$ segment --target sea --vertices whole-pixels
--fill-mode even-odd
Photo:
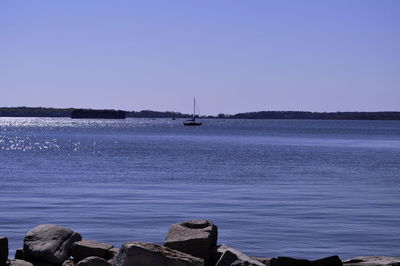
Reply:
[[[400,121],[259,120],[204,119],[201,127],[184,127],[183,120],[156,119],[99,120],[60,118],[0,118],[0,234],[9,237],[11,257],[22,246],[25,233],[36,225],[49,223],[69,227],[88,239],[110,243],[118,247],[124,242],[143,241],[162,244],[172,224],[192,219],[209,219],[218,226],[218,243],[228,245],[250,256],[268,257],[285,256],[314,259],[337,254],[343,259],[364,255],[400,256]]]

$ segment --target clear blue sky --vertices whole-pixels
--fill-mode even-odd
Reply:
[[[307,1],[229,0],[207,1],[203,0],[117,1],[86,0],[32,1],[0,0],[0,106],[90,107],[135,110],[149,109],[192,112],[192,98],[197,97],[201,114],[211,114],[266,110],[352,111],[400,111],[400,1],[379,0]]]

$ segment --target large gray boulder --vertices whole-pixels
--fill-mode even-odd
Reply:
[[[88,257],[94,256],[106,259],[108,254],[109,250],[113,248],[113,245],[95,241],[83,239],[83,240],[75,242],[73,244],[71,248],[70,254],[73,256],[76,261],[80,261]]]
[[[265,266],[265,264],[257,260],[251,258],[237,250],[225,245],[221,245],[216,249],[214,251],[214,255],[213,257],[215,261],[214,262],[215,266],[229,266],[234,263],[234,262],[238,264],[242,263],[243,265],[260,266]]]
[[[91,257],[87,257],[79,262],[77,265],[78,266],[111,266],[111,264],[104,259],[96,256],[89,256]]]
[[[393,266],[400,266],[400,258],[398,257],[377,256],[360,256],[347,260],[343,261],[343,265],[346,266],[384,266],[388,265]]]
[[[8,259],[8,251],[9,253],[8,244],[8,238],[3,236],[0,236],[0,266],[1,266],[5,265]]]
[[[204,266],[204,262],[203,259],[197,258],[185,253],[184,253],[151,243],[143,242],[129,242],[122,245],[116,258],[114,266]]]
[[[50,224],[43,224],[35,227],[26,233],[24,240],[24,258],[31,260],[38,260],[48,262],[55,264],[62,264],[70,255],[70,249],[73,243],[82,239],[81,235],[68,228]]]
[[[205,220],[190,220],[184,222],[175,224],[170,227],[164,246],[189,254],[193,256],[201,258],[205,261],[205,265],[207,266],[211,265],[211,251],[217,245],[218,231],[217,227],[211,221]]]

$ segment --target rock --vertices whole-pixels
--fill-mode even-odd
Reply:
[[[53,266],[55,265],[46,262],[36,261],[28,261],[16,259],[12,259],[14,260],[8,260],[7,265],[10,266]]]
[[[115,266],[184,266],[204,266],[204,262],[203,259],[197,258],[187,254],[162,246],[157,245],[152,243],[142,242],[129,242],[122,245],[117,256],[115,260]]]
[[[251,259],[256,260],[264,264],[265,265],[269,265],[271,258],[267,258],[255,257],[250,257]]]
[[[7,265],[10,266],[32,266],[34,265],[30,262],[24,261],[25,260],[14,259],[10,259],[12,260],[8,260]]]
[[[275,258],[272,258],[270,262],[270,266],[320,266],[318,263],[314,262],[304,259],[300,259],[288,257],[279,257]]]
[[[217,228],[211,221],[205,220],[192,220],[184,222],[175,224],[170,227],[164,246],[189,254],[193,256],[201,258],[205,261],[205,265],[207,266],[211,265],[211,250],[216,246],[217,242],[218,232]]]
[[[16,259],[23,260],[25,259],[23,251],[23,249],[16,249],[15,258]]]
[[[87,257],[79,262],[77,265],[78,266],[110,266],[112,265],[105,260],[105,259],[95,256],[89,256],[91,257]]]
[[[380,265],[400,266],[400,258],[398,257],[377,256],[360,256],[344,261],[343,260],[343,265],[346,266],[382,266]]]
[[[118,255],[119,249],[115,248],[112,248],[107,251],[106,259],[109,263],[113,265],[115,261],[116,256]]]
[[[70,253],[75,259],[76,261],[80,261],[85,258],[87,257],[96,256],[105,259],[107,259],[108,250],[112,249],[113,245],[95,241],[83,239],[83,240],[73,243]]]
[[[8,251],[9,253],[8,244],[8,238],[4,236],[0,236],[0,265],[5,265],[8,259]]]
[[[248,261],[237,260],[235,261],[231,264],[229,265],[232,266],[257,266],[257,265],[252,263]],[[265,265],[264,263],[263,265]]]
[[[343,264],[339,257],[337,256],[330,256],[332,257],[328,257],[312,261],[304,259],[300,259],[287,257],[282,257],[272,258],[270,262],[270,266],[342,266]]]
[[[342,266],[343,264],[341,260],[338,256],[329,256],[331,257],[327,257],[313,261],[315,262],[322,266]]]
[[[68,259],[69,260],[65,260],[62,265],[63,266],[76,266],[76,262],[74,260]]]
[[[26,258],[35,259],[42,261],[49,262],[55,264],[60,264],[67,259],[70,255],[70,249],[73,243],[82,239],[80,235],[70,229],[60,226],[48,224],[43,224],[35,227],[26,233],[24,240],[24,255]]]
[[[249,263],[248,265],[266,266],[265,265],[265,264],[257,260],[255,260],[242,253],[239,251],[229,247],[225,245],[221,245],[216,250],[215,248],[213,257],[215,261],[214,262],[215,266],[229,266],[233,263],[239,261],[241,262],[239,263]]]

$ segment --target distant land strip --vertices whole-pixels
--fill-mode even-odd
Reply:
[[[200,116],[200,118],[241,119],[306,119],[329,120],[400,120],[400,112],[389,111],[379,112],[317,112],[295,111],[261,111],[257,112],[251,112],[232,114],[220,114],[216,116]],[[34,107],[0,107],[0,117],[71,117],[71,113],[75,110],[79,110],[76,108],[56,108]],[[167,111],[166,112],[146,110],[138,111],[111,110],[114,111],[125,112],[126,118],[187,118],[191,117],[191,114],[184,114],[179,112]],[[94,111],[94,109],[78,109],[81,110]],[[105,110],[96,110],[100,112]]]

